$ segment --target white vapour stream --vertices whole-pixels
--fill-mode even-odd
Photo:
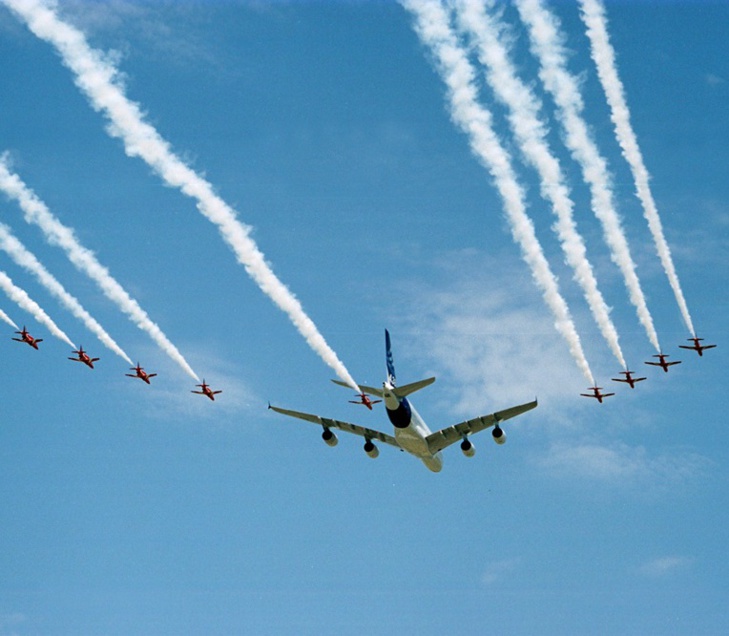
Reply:
[[[0,287],[10,299],[17,303],[20,307],[28,312],[41,324],[45,325],[53,335],[67,343],[74,349],[76,348],[74,344],[68,337],[53,321],[37,303],[31,299],[25,291],[15,285],[8,275],[4,272],[0,271]]]
[[[11,173],[7,165],[8,157],[4,154],[0,159],[0,188],[8,197],[17,201],[27,222],[37,225],[43,232],[48,242],[63,249],[75,267],[90,277],[100,288],[107,297],[141,329],[147,333],[169,357],[176,362],[193,378],[199,382],[198,377],[178,350],[138,304],[111,275],[106,267],[100,264],[93,252],[81,245],[72,230],[61,223],[38,197],[20,178],[17,174]]]
[[[567,261],[574,271],[574,277],[580,286],[595,320],[611,350],[623,368],[627,368],[619,342],[618,334],[609,314],[609,309],[600,291],[591,265],[587,257],[585,244],[577,229],[573,213],[574,205],[558,160],[550,150],[546,141],[547,131],[539,113],[541,103],[528,86],[520,80],[506,45],[499,39],[503,26],[485,12],[483,0],[456,0],[455,5],[458,22],[461,29],[470,35],[477,48],[478,59],[484,68],[487,80],[497,98],[509,109],[508,119],[523,156],[539,173],[541,194],[551,205],[557,220],[554,225]],[[489,0],[488,4],[493,10],[493,2]]]
[[[555,327],[568,343],[569,349],[578,366],[588,380],[594,384],[594,379],[584,354],[581,343],[565,301],[559,291],[557,281],[551,270],[536,236],[533,223],[526,213],[523,191],[514,173],[509,156],[494,132],[490,113],[478,103],[474,70],[450,25],[449,16],[439,0],[401,0],[403,6],[413,14],[416,20],[415,29],[420,39],[432,52],[440,75],[447,87],[451,118],[455,124],[467,134],[472,151],[492,176],[504,203],[504,207],[515,240],[520,246],[523,258],[532,270],[532,274],[555,318]]]
[[[17,330],[18,329],[19,329],[18,325],[13,322],[10,318],[4,311],[0,310],[0,319],[1,319],[11,326]]]
[[[639,320],[643,326],[652,345],[660,352],[658,338],[635,268],[619,216],[614,206],[611,179],[606,162],[599,151],[582,116],[583,104],[577,79],[568,71],[561,27],[557,18],[543,6],[542,0],[516,0],[515,4],[522,20],[528,29],[531,48],[540,65],[539,75],[546,89],[552,96],[557,106],[557,115],[564,130],[565,143],[581,168],[584,180],[589,185],[593,210],[602,225],[604,236],[611,253],[611,257],[622,273],[631,303],[635,306]]]
[[[198,210],[215,225],[249,275],[266,295],[286,314],[309,345],[340,378],[359,392],[359,387],[305,312],[300,302],[276,276],[255,243],[249,235],[250,228],[239,221],[234,210],[214,192],[211,184],[197,174],[175,155],[168,144],[150,124],[146,123],[138,105],[127,98],[116,68],[98,51],[89,46],[83,33],[60,19],[51,6],[42,0],[0,0],[22,19],[36,36],[52,44],[60,54],[64,64],[75,74],[75,82],[88,98],[93,108],[104,113],[110,121],[107,130],[109,134],[122,140],[128,155],[140,157],[168,184],[177,188],[196,201]]]
[[[623,154],[630,167],[636,187],[636,193],[641,203],[661,262],[673,291],[684,321],[692,336],[696,335],[686,302],[677,275],[655,202],[649,184],[650,178],[632,125],[622,82],[619,78],[614,50],[610,42],[604,6],[599,0],[580,0],[582,10],[581,16],[587,28],[587,35],[590,41],[592,57],[596,65],[599,77],[609,105],[617,139]]]
[[[63,286],[11,232],[8,227],[0,222],[0,248],[4,251],[20,266],[28,271],[77,318],[107,347],[131,365],[132,361],[129,357],[109,335],[97,321],[87,312],[76,298],[66,291]]]

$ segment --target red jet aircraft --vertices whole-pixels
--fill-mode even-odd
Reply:
[[[148,384],[151,384],[150,379],[157,376],[157,373],[148,374],[138,363],[136,367],[129,369],[136,372],[133,374],[125,374],[127,377],[138,378],[142,380]]]
[[[29,334],[24,326],[22,330],[14,332],[22,337],[20,338],[12,338],[12,340],[26,343],[38,351],[38,343],[43,341],[43,339],[38,339],[34,338]]]
[[[197,391],[193,390],[193,393],[207,396],[209,399],[214,401],[215,397],[213,396],[223,392],[220,390],[216,391],[212,391],[211,387],[206,384],[204,378],[202,384],[196,385],[202,389],[201,391]]]
[[[659,358],[659,362],[652,362],[648,361],[644,363],[648,365],[661,367],[667,374],[668,371],[668,367],[673,365],[680,364],[682,361],[677,361],[667,362],[666,359],[669,356],[666,354],[661,354],[663,353],[652,356]]]
[[[635,383],[641,381],[646,380],[646,377],[636,378],[632,377],[632,371],[619,372],[627,377],[624,378],[614,378],[611,380],[618,382],[627,383],[631,389],[635,388]]]
[[[364,392],[356,395],[360,399],[358,400],[354,401],[350,400],[349,402],[354,404],[366,406],[369,410],[373,410],[372,408],[373,404],[382,402],[382,400],[371,400]]]
[[[694,342],[693,346],[679,345],[679,347],[685,349],[694,350],[698,352],[699,356],[703,356],[703,351],[707,349],[714,348],[717,346],[715,345],[702,345],[698,343],[704,339],[696,337],[687,339]]]
[[[77,354],[78,357],[74,358],[70,357],[67,359],[74,361],[82,362],[92,369],[94,369],[93,363],[99,360],[101,358],[90,358],[88,354],[83,350],[83,347],[81,347],[76,351],[72,351],[72,353]]]
[[[597,399],[601,405],[603,403],[603,399],[615,395],[615,393],[601,393],[601,387],[591,387],[587,389],[594,392],[591,394],[579,394],[582,396]]]

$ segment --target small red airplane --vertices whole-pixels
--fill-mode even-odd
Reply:
[[[641,381],[646,380],[645,377],[638,378],[634,378],[632,375],[633,372],[628,370],[629,371],[619,372],[627,377],[623,378],[612,378],[613,381],[625,383],[629,385],[631,389],[635,388],[635,383]]]
[[[348,401],[353,404],[362,405],[366,406],[369,410],[373,410],[372,408],[373,404],[382,402],[382,400],[371,400],[364,392],[356,395],[360,399],[352,402],[352,400]]]
[[[136,367],[129,369],[136,372],[133,374],[125,374],[127,377],[138,378],[142,380],[148,384],[151,384],[150,381],[151,378],[157,376],[157,373],[148,374],[138,363]]]
[[[76,351],[72,351],[72,353],[77,354],[78,357],[74,358],[70,357],[67,359],[74,361],[82,362],[92,369],[94,369],[93,363],[99,360],[101,358],[90,358],[88,354],[83,350],[83,347],[81,347]]]
[[[682,363],[678,361],[667,362],[666,359],[669,355],[661,353],[653,356],[659,358],[659,362],[654,362],[648,361],[644,363],[648,365],[661,367],[667,374],[668,371],[668,367],[674,365]]]
[[[38,351],[38,343],[43,341],[43,339],[38,339],[34,338],[29,334],[24,326],[22,330],[14,332],[22,337],[20,338],[12,338],[12,340],[19,342],[24,342],[26,343]]]
[[[693,346],[679,345],[679,348],[694,350],[698,352],[699,356],[703,356],[703,351],[707,349],[714,348],[717,346],[715,345],[704,345],[698,344],[704,339],[696,337],[687,339],[690,341],[693,341]]]
[[[201,391],[197,391],[193,390],[193,393],[207,396],[209,399],[214,401],[215,397],[213,396],[223,392],[220,390],[216,391],[212,391],[211,387],[205,383],[204,378],[202,384],[196,385],[202,389]]]
[[[587,389],[594,392],[591,394],[579,394],[582,396],[597,399],[601,405],[603,403],[603,399],[615,395],[615,393],[601,393],[601,387],[590,387]]]

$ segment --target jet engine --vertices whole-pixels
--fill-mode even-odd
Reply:
[[[492,432],[492,436],[495,442],[500,445],[506,443],[506,436],[502,429],[496,424]]]
[[[338,439],[334,433],[328,428],[325,428],[322,434],[322,438],[327,445],[331,447],[335,447],[338,443]]]
[[[475,448],[471,441],[464,437],[463,441],[460,445],[461,450],[466,457],[473,457],[475,454]]]
[[[364,446],[364,449],[367,455],[372,458],[377,458],[379,455],[379,451],[377,447],[370,441],[372,440],[367,440]]]

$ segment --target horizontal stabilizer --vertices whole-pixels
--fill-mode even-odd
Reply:
[[[405,397],[430,385],[435,382],[436,378],[432,377],[426,379],[402,386],[393,388],[393,392],[397,397],[401,398]]]
[[[378,388],[370,387],[363,385],[358,385],[361,391],[366,394],[372,395],[378,397],[383,397],[383,390]],[[330,380],[336,384],[345,387],[352,390],[351,384],[337,380]]]

